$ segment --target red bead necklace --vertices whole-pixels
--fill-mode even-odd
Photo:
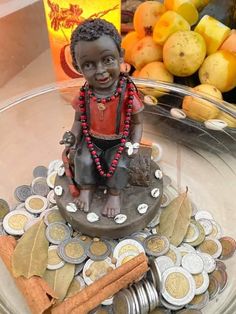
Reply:
[[[121,76],[118,86],[115,92],[111,97],[101,98],[97,98],[90,89],[88,91],[86,82],[80,90],[79,101],[79,105],[81,113],[80,122],[81,120],[82,131],[85,137],[85,140],[87,144],[88,149],[95,164],[97,169],[100,176],[109,178],[113,175],[116,169],[120,159],[129,135],[130,133],[130,127],[133,104],[134,93],[135,89],[132,82],[127,77]],[[121,138],[120,140],[120,144],[114,157],[109,167],[107,173],[103,168],[101,164],[99,156],[98,156],[91,138],[89,130],[89,126],[87,120],[86,107],[85,98],[86,90],[90,97],[94,97],[92,98],[99,103],[105,104],[105,103],[115,99],[117,96],[121,97],[122,89],[125,80],[127,80],[128,98],[127,107],[124,122],[124,126]]]

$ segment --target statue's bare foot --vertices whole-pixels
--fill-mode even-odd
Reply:
[[[108,218],[112,218],[116,216],[116,215],[120,213],[120,195],[112,195],[108,194],[108,198],[104,208],[102,212],[103,217],[104,216],[107,216]]]
[[[80,209],[82,211],[87,212],[89,211],[92,198],[92,190],[86,189],[81,189],[80,191],[80,195],[75,200],[75,202],[79,210]]]

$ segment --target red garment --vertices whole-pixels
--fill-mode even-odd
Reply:
[[[115,99],[105,103],[105,110],[99,110],[98,103],[94,100],[90,98],[90,134],[95,137],[101,138],[112,139],[119,138],[123,131],[124,126],[125,114],[127,109],[128,99],[128,91],[126,90],[123,103],[121,107],[121,117],[120,121],[119,134],[116,134],[117,109],[119,102],[119,97],[115,98]],[[144,106],[138,95],[138,94],[135,90],[134,94],[132,114],[135,114],[143,110]],[[78,101],[73,101],[72,105],[76,111],[79,111]]]

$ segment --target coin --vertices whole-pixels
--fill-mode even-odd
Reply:
[[[40,217],[35,218],[34,216],[33,218],[27,221],[24,227],[24,231],[26,231],[32,227],[32,226],[42,220],[41,219]]]
[[[200,256],[195,253],[188,253],[182,257],[182,262],[181,260],[182,267],[188,271],[193,275],[198,274],[202,272],[204,268],[204,264],[203,261]]]
[[[145,250],[148,255],[155,256],[157,257],[163,255],[168,252],[170,244],[168,239],[166,238],[168,237],[157,235],[159,234],[156,234],[149,236],[145,239],[143,243]]]
[[[14,210],[10,212],[4,217],[3,222],[3,226],[5,230],[8,234],[15,235],[22,235],[24,232],[24,228],[26,223],[33,218],[33,216],[25,210],[21,209],[17,210]]]
[[[149,311],[149,304],[148,299],[143,286],[141,283],[142,282],[139,282],[133,285],[134,289],[136,292],[137,297],[140,305],[141,311],[141,313],[148,313]]]
[[[161,273],[162,273],[167,269],[174,266],[174,263],[170,257],[166,256],[160,256],[155,259],[156,263],[158,266]]]
[[[209,284],[209,277],[206,271],[203,271],[203,272],[199,274],[193,275],[193,279],[194,279],[196,287],[195,295],[199,295],[204,293],[208,288]]]
[[[71,283],[67,292],[66,298],[65,300],[73,296],[83,289],[85,287],[85,283],[82,277],[78,275],[76,276],[75,276]]]
[[[195,247],[199,245],[204,241],[205,237],[205,232],[202,226],[199,222],[195,220],[191,220],[192,223],[197,227],[199,231],[199,235],[197,239],[195,241],[191,242],[189,242],[190,245]]]
[[[30,186],[28,185],[23,185],[19,186],[15,189],[14,194],[17,200],[21,202],[24,202],[31,194],[32,196],[32,191]]]
[[[40,165],[40,166],[35,167],[33,170],[33,176],[34,178],[39,177],[45,177],[45,178],[47,177],[47,173],[48,171],[47,167],[43,166]]]
[[[209,298],[210,300],[214,299],[219,292],[220,290],[220,285],[216,278],[212,276],[210,276],[209,279],[209,287],[208,285]]]
[[[214,258],[209,254],[207,253],[197,252],[198,255],[202,258],[204,265],[204,270],[208,273],[210,273],[214,271],[216,267],[216,262]]]
[[[200,232],[196,225],[197,224],[195,224],[191,222],[190,223],[187,230],[186,234],[183,240],[185,242],[189,243],[193,242],[197,240],[200,234]]]
[[[144,230],[140,231],[134,233],[130,235],[130,239],[131,238],[135,240],[137,240],[142,243],[146,237],[152,234],[148,231],[142,231]]]
[[[233,238],[226,236],[228,237],[223,237],[219,239],[220,242],[222,246],[222,252],[220,258],[221,259],[225,259],[229,258],[233,256],[236,249],[236,242]]]
[[[157,308],[153,310],[150,314],[171,314],[171,310],[167,309],[168,308],[160,307],[158,306]]]
[[[161,294],[159,298],[160,300],[160,305],[164,306],[166,309],[171,310],[171,314],[173,310],[174,312],[179,310],[183,308],[182,304],[181,306],[179,306],[175,305],[168,302],[164,299],[162,295]]]
[[[48,204],[48,202],[46,198],[40,195],[32,195],[28,197],[25,202],[25,207],[27,210],[28,211],[33,214],[38,214],[42,212],[47,208]]]
[[[220,286],[219,294],[220,293],[225,289],[226,285],[227,287],[228,279],[227,272],[223,269],[221,268],[219,268],[215,270],[210,274],[210,279],[213,276],[218,282]]]
[[[190,302],[193,298],[195,294],[195,283],[193,278],[189,272],[184,269],[180,267],[172,267],[168,269],[162,274],[162,287],[161,291],[162,295],[166,301],[174,305],[181,306],[186,304]]]
[[[59,222],[65,223],[65,219],[62,217],[60,212],[57,208],[53,207],[54,208],[51,208],[46,211],[45,210],[44,220],[45,224],[48,225],[52,223]]]
[[[119,256],[129,251],[132,251],[138,254],[143,252],[144,254],[145,252],[145,251],[141,243],[137,241],[132,239],[126,239],[119,242],[114,249],[113,256],[118,259]]]
[[[193,247],[186,243],[183,243],[181,246],[177,247],[177,249],[181,255],[181,260],[183,256],[189,253],[195,253],[195,251]]]
[[[147,279],[149,279],[153,284],[155,288],[159,291],[161,287],[162,283],[162,274],[155,260],[156,259],[149,259],[149,262],[150,270],[147,274]]]
[[[10,210],[10,208],[7,202],[8,201],[3,200],[5,199],[0,199],[0,221],[4,220],[3,219]]]
[[[87,254],[90,259],[95,260],[103,260],[110,255],[111,251],[111,247],[108,241],[104,240],[99,240],[101,241],[92,241],[89,246]]]
[[[185,307],[192,310],[200,310],[202,309],[208,304],[209,300],[209,292],[207,291],[204,293],[199,295],[195,295],[194,297]]]
[[[70,238],[71,234],[71,230],[70,229],[66,224],[59,222],[56,222],[49,224],[46,229],[46,236],[49,242],[53,244],[59,244],[63,241]]]
[[[57,252],[58,248],[58,246],[56,245],[50,245],[48,249],[48,258],[47,269],[51,270],[55,270],[60,268],[64,266],[65,265],[65,261],[62,260],[59,256]]]
[[[198,221],[202,226],[205,232],[205,234],[206,236],[211,234],[211,233],[213,230],[213,226],[211,222],[211,220],[203,218],[199,219]]]
[[[226,270],[226,266],[224,262],[220,260],[216,260],[215,263],[216,261],[216,268],[220,268],[224,270]]]
[[[177,247],[173,246],[175,245],[170,244],[169,249],[167,253],[165,253],[165,256],[170,257],[173,262],[175,266],[180,266],[181,262],[182,256],[180,252]]]
[[[133,251],[129,251],[127,252],[126,252],[122,254],[117,258],[119,259],[116,259],[116,267],[118,267],[124,264],[133,258],[138,255],[138,253]]]
[[[212,237],[218,239],[222,237],[222,231],[221,227],[216,221],[212,220],[211,219],[212,227],[213,227],[212,231],[209,235],[209,237]]]
[[[108,256],[107,258],[101,261],[94,261],[90,259],[86,261],[83,271],[83,278],[86,284],[89,285],[91,284],[108,273],[111,269],[115,269],[114,263],[113,265],[111,262],[111,260]],[[86,271],[89,270],[89,272]]]
[[[166,207],[170,204],[171,200],[171,198],[167,192],[165,191],[164,190],[161,198],[161,208],[165,208]]]
[[[77,264],[75,266],[75,276],[79,275],[83,269],[85,264],[85,262],[81,262],[83,263]]]
[[[222,251],[222,246],[220,242],[217,239],[208,237],[199,245],[198,250],[199,251],[201,252],[210,254],[213,258],[217,258],[221,255]]]
[[[54,188],[55,182],[57,174],[57,171],[53,171],[47,176],[46,180],[48,187],[52,188],[53,190]]]
[[[152,229],[156,227],[160,222],[160,218],[162,211],[160,208],[157,213],[153,219],[147,226],[147,227]]]
[[[46,196],[47,196],[50,190],[47,184],[46,178],[42,177],[38,177],[34,179],[31,184],[32,193],[37,195]]]
[[[65,261],[72,264],[79,264],[83,262],[84,262],[87,257],[87,246],[85,246],[83,242],[77,238],[70,238],[65,240],[58,245],[58,255]]]
[[[119,314],[131,314],[136,313],[135,310],[136,309],[134,301],[131,292],[127,289],[123,289],[125,290],[122,290],[116,294],[115,294],[113,302],[113,309],[114,313]]]
[[[158,294],[156,289],[152,283],[145,279],[144,281],[143,279],[143,284],[144,288],[146,291],[147,296],[149,301],[149,311],[151,311],[155,309],[159,304],[159,299]]]
[[[189,309],[184,309],[179,311],[178,310],[178,314],[201,314],[203,313],[199,310]]]
[[[195,220],[198,220],[203,218],[204,219],[208,219],[213,220],[213,217],[211,213],[207,211],[201,210],[199,211],[195,214]]]
[[[141,311],[138,299],[135,291],[133,287],[131,285],[129,288],[130,293],[131,292],[135,306],[135,312],[133,313],[140,314],[141,314]]]
[[[145,214],[146,213],[148,209],[148,205],[143,203],[143,204],[138,205],[137,210],[140,214]]]

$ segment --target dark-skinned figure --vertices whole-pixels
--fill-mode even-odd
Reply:
[[[80,191],[79,196],[74,200],[79,210],[89,212],[93,194],[99,186],[106,186],[107,192],[105,205],[101,214],[110,218],[120,213],[121,206],[120,193],[127,186],[129,174],[129,165],[131,158],[137,154],[142,135],[143,123],[142,113],[144,106],[138,95],[135,85],[129,77],[120,71],[120,66],[123,61],[123,53],[121,47],[121,38],[115,27],[110,22],[100,19],[87,20],[78,26],[71,35],[71,54],[74,68],[85,77],[85,83],[82,87],[78,96],[74,99],[72,104],[75,111],[74,121],[70,132],[64,135],[64,142],[74,151],[73,164],[74,180]]]

